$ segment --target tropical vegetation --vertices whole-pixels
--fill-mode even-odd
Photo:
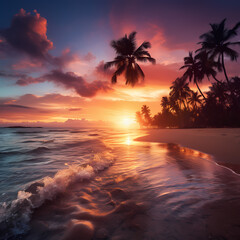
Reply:
[[[198,43],[201,47],[194,53],[190,51],[188,56],[184,58],[184,65],[180,68],[185,70],[182,76],[173,81],[170,89],[169,96],[163,96],[160,103],[161,107],[161,111],[153,116],[151,116],[150,108],[144,105],[140,111],[136,113],[136,117],[137,121],[141,127],[179,128],[215,127],[240,127],[240,76],[230,77],[229,78],[225,64],[226,60],[237,61],[238,55],[236,47],[240,45],[239,41],[232,41],[237,35],[237,31],[240,26],[240,22],[236,24],[233,28],[229,29],[225,27],[226,19],[217,24],[210,24],[211,28],[209,32],[205,33],[200,36],[201,41]],[[208,79],[210,83],[209,91],[204,92],[201,90],[200,85],[204,79]],[[188,86],[192,81],[196,86],[199,91],[194,91]],[[223,74],[224,79],[218,79]]]
[[[152,47],[151,46],[150,42],[144,41],[138,48],[136,45],[136,32],[133,32],[128,35],[126,34],[124,37],[117,40],[113,40],[111,43],[112,48],[116,51],[116,56],[113,61],[107,62],[105,63],[104,68],[105,70],[115,66],[116,68],[111,80],[113,84],[117,82],[117,77],[124,73],[125,73],[126,84],[134,86],[140,79],[144,80],[145,75],[141,68],[137,62],[137,61],[142,62],[149,62],[153,64],[156,62],[154,58],[152,58],[147,49]]]

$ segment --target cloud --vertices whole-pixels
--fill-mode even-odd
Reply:
[[[72,72],[67,72],[65,73],[60,70],[52,70],[52,71],[40,77],[36,78],[29,76],[24,76],[18,80],[17,80],[16,84],[21,85],[19,86],[24,86],[35,83],[41,83],[47,81],[55,83],[57,85],[63,86],[67,89],[71,89],[75,90],[76,93],[83,97],[88,97],[90,98],[95,96],[99,91],[103,91],[104,92],[112,90],[112,89],[107,81],[104,81],[96,80],[90,83],[86,81],[83,77],[79,76]]]
[[[65,67],[74,62],[80,62],[82,61],[78,55],[74,53],[68,48],[67,48],[61,52],[63,53],[58,57],[50,56],[50,58],[49,58],[51,63],[61,69],[64,67]]]
[[[96,55],[95,57],[91,52],[88,52],[84,57],[83,55],[83,60],[86,61],[91,61],[96,59]]]
[[[10,73],[12,72],[8,73],[10,72],[0,71],[0,77],[13,78],[22,78],[26,77],[26,75],[21,73]]]
[[[109,83],[105,81],[96,80],[90,83],[89,83],[80,76],[79,76],[72,72],[68,72],[64,73],[62,71],[58,70],[54,70],[49,73],[44,75],[44,79],[45,78],[49,81],[54,82],[55,84],[63,86],[68,89],[74,89],[80,96],[85,97],[93,97],[100,91],[106,91],[104,92],[111,90],[110,86],[109,88]]]
[[[33,109],[31,107],[19,105],[9,104],[2,104],[4,105],[0,105],[0,108],[9,108],[7,107],[14,108],[18,108],[23,109],[21,108],[28,109]]]
[[[71,108],[67,110],[71,111],[81,111],[83,109],[81,108]]]
[[[21,59],[16,63],[12,64],[12,69],[17,70],[38,70],[49,65],[61,69],[68,66],[70,64],[75,62],[90,61],[96,57],[90,52],[80,58],[77,54],[72,52],[69,48],[64,49],[60,56],[54,56],[48,52],[53,48],[53,42],[47,38],[47,22],[46,18],[42,17],[35,9],[33,13],[28,13],[23,9],[21,9],[20,12],[13,17],[10,27],[5,29],[0,30],[0,52],[5,53],[5,57],[10,55],[16,57],[12,54],[15,52],[25,55],[21,55]]]
[[[47,20],[38,13],[35,9],[34,14],[28,13],[23,9],[21,9],[20,12],[13,17],[10,27],[1,31],[1,35],[6,43],[13,48],[30,56],[36,58],[42,59],[46,59],[48,51],[53,48],[53,43],[48,39],[46,34],[47,32]]]
[[[105,71],[104,66],[105,63],[102,59],[102,61],[100,61],[98,65],[96,67],[94,73],[102,77],[107,77],[109,78],[113,75],[114,71],[113,69],[106,69]]]
[[[21,105],[15,104],[1,104],[0,107],[1,116],[0,119],[5,121],[5,120],[9,121],[9,120],[13,121],[26,120],[43,120],[47,118],[53,114],[54,112],[53,110],[45,109],[38,108]]]
[[[43,62],[36,59],[31,59],[25,58],[27,59],[21,59],[19,62],[12,64],[11,68],[14,70],[26,70],[30,71],[28,70],[34,71],[34,70],[38,71],[39,69],[44,67],[44,63]]]
[[[25,106],[33,108],[43,108],[48,107],[52,108],[57,106],[61,106],[61,108],[72,109],[79,109],[79,104],[84,102],[84,99],[80,97],[67,96],[59,94],[46,94],[42,96],[38,96],[33,94],[26,94],[21,96],[17,98],[0,98],[0,105],[18,105]]]

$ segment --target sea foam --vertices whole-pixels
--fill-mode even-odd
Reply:
[[[8,239],[12,237],[26,233],[29,229],[29,222],[31,218],[31,215],[35,209],[39,207],[47,200],[53,200],[59,193],[63,193],[67,189],[70,184],[80,181],[89,180],[93,178],[97,172],[101,171],[113,164],[114,160],[113,155],[109,152],[104,152],[95,154],[93,158],[86,164],[82,165],[70,165],[66,163],[67,168],[60,170],[52,177],[47,176],[37,182],[33,183],[24,191],[19,191],[17,198],[10,203],[2,203],[0,207],[0,212],[2,213],[0,219],[0,230],[1,234],[0,239]],[[34,189],[34,186],[37,186],[35,191],[30,189]]]

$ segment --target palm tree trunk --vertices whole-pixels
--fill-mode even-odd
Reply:
[[[221,56],[222,58],[222,64],[224,72],[224,74],[226,78],[228,85],[233,101],[234,105],[235,103],[238,108],[240,107],[235,95],[230,83],[229,79],[226,72],[224,61],[224,57],[223,52]]]
[[[222,60],[222,65],[225,77],[228,83],[228,84],[230,88],[230,85],[229,80],[227,75],[225,66],[224,61],[224,55],[222,52],[221,56]]]
[[[216,81],[221,84],[223,83],[217,79],[213,74],[212,76],[214,79]]]
[[[200,89],[198,84],[196,80],[195,83],[200,93],[206,102],[206,98]]]

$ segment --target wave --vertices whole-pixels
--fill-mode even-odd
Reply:
[[[27,150],[19,151],[0,151],[0,155],[10,155],[29,154],[41,154],[46,153],[50,151],[56,151],[71,148],[87,145],[93,144],[101,146],[103,144],[101,141],[97,140],[88,140],[84,141],[81,141],[66,143],[53,148],[50,148],[43,146],[38,147],[31,150],[25,151]],[[31,141],[27,141],[24,143],[28,142],[30,143],[33,142],[38,142],[42,144],[45,144],[52,143],[56,140],[53,139],[49,139],[51,140],[45,140],[39,141],[41,140],[36,141],[30,140]]]
[[[70,131],[70,133],[82,133],[87,132],[89,131],[81,130],[72,130],[74,131]]]
[[[18,134],[34,134],[43,133],[43,131],[25,131],[27,132],[21,131],[17,131],[13,133]]]
[[[69,185],[76,182],[80,181],[89,180],[93,178],[96,174],[96,173],[105,169],[112,165],[114,161],[113,155],[109,152],[102,152],[94,155],[93,159],[90,160],[88,164],[80,165],[69,165],[66,163],[67,168],[60,170],[52,177],[48,176],[37,182],[35,182],[23,191],[19,191],[16,199],[9,203],[2,203],[0,206],[0,230],[1,234],[0,239],[10,239],[16,237],[16,236],[25,234],[29,229],[29,223],[31,219],[31,216],[34,210],[39,207],[47,200],[53,200],[59,194],[65,192]]]
[[[50,132],[69,132],[69,130],[63,129],[56,129],[52,130],[47,130]]]
[[[0,155],[15,155],[22,154],[22,152],[18,151],[0,151]]]
[[[49,139],[51,140],[46,140],[42,141],[43,144],[50,143],[52,143],[56,140],[54,139]]]
[[[35,154],[42,153],[50,151],[50,149],[46,147],[38,147],[34,149],[27,152],[28,153],[34,153]]]
[[[50,149],[46,147],[38,147],[32,150],[26,151],[2,151],[1,150],[0,155],[16,155],[30,153],[37,154],[44,153],[50,151]]]

